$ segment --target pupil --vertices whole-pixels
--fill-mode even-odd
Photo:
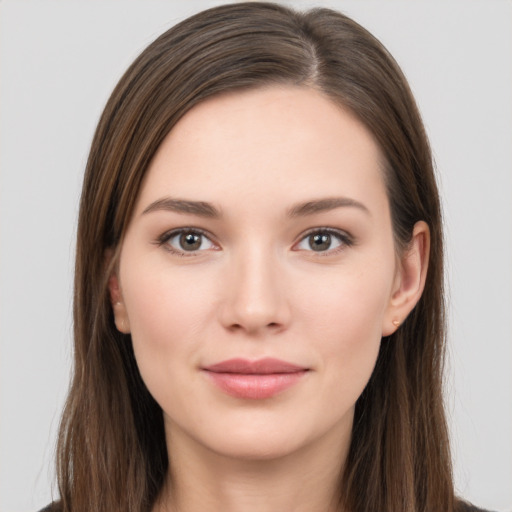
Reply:
[[[180,244],[183,249],[189,251],[199,249],[201,244],[201,235],[196,234],[192,233],[181,234],[180,240]]]
[[[310,236],[310,244],[311,248],[315,251],[320,251],[329,249],[331,242],[331,236],[328,234],[316,234]]]

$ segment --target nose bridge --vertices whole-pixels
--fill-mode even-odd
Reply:
[[[289,319],[289,314],[287,300],[285,294],[282,271],[278,257],[268,244],[256,243],[250,243],[234,253],[228,270],[229,276],[226,290],[227,294],[223,321],[226,327],[242,329],[248,332],[254,332],[262,329],[284,327]]]

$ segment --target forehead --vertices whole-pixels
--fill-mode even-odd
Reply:
[[[371,134],[357,118],[314,89],[280,86],[225,94],[211,98],[194,107],[180,120],[163,141],[152,161],[142,186],[138,208],[162,195],[182,196],[187,198],[215,202],[238,198],[249,203],[278,201],[282,203],[304,200],[316,196],[336,195],[367,196],[369,192],[385,193],[380,151]]]

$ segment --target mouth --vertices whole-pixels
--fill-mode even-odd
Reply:
[[[258,400],[269,398],[282,392],[296,384],[309,372],[309,368],[272,358],[266,358],[254,361],[238,358],[224,361],[202,368],[208,378],[222,391],[236,398]]]

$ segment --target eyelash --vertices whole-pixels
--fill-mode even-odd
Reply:
[[[300,240],[294,246],[306,241],[310,237],[313,235],[327,235],[338,240],[340,246],[322,251],[315,251],[312,249],[306,251],[311,252],[317,256],[322,257],[331,256],[337,254],[347,248],[353,246],[355,242],[353,237],[347,233],[347,232],[331,228],[323,227],[311,229],[301,236]]]
[[[212,237],[206,232],[198,228],[179,228],[164,233],[158,238],[156,242],[158,246],[163,246],[166,250],[175,255],[183,257],[191,257],[198,256],[201,251],[181,251],[175,248],[168,243],[172,238],[185,234],[199,235],[200,236],[207,239],[211,244],[216,245],[212,240]]]
[[[354,238],[346,232],[331,228],[313,228],[302,235],[298,242],[295,243],[293,248],[304,242],[313,235],[327,235],[335,239],[340,243],[337,247],[323,251],[316,251],[310,248],[310,250],[304,249],[306,252],[310,252],[320,257],[333,255],[338,253],[346,248],[354,245]],[[198,228],[179,228],[164,233],[157,239],[156,244],[163,247],[172,254],[182,257],[194,257],[199,255],[203,250],[192,251],[178,250],[168,243],[173,238],[185,234],[198,235],[208,240],[211,244],[216,245],[212,240],[212,237],[205,231]]]

